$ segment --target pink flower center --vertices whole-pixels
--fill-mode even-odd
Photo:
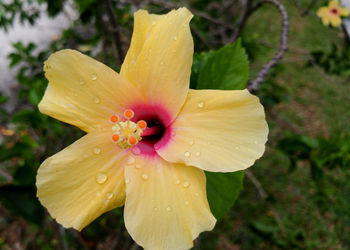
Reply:
[[[338,15],[339,12],[337,8],[334,8],[330,9],[329,13],[330,11],[330,14],[334,15]]]
[[[118,121],[120,120],[118,115],[114,115],[109,119],[116,124],[113,128],[112,140],[116,142],[117,145],[124,149],[130,148],[133,153],[137,155],[143,154],[141,155],[156,156],[156,150],[166,145],[173,135],[171,125],[172,120],[170,114],[164,107],[157,105],[138,104],[131,107],[131,109],[124,110],[124,121]]]

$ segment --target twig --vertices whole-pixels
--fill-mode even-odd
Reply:
[[[58,239],[59,237],[59,243],[60,249],[64,250],[68,250],[68,247],[66,243],[64,237],[65,239],[65,229],[59,224],[57,224],[59,236]]]
[[[255,79],[249,82],[248,85],[247,89],[251,91],[255,91],[258,90],[259,86],[264,80],[270,69],[276,65],[278,61],[282,58],[284,54],[287,50],[288,34],[288,25],[289,27],[288,19],[288,15],[285,8],[283,4],[282,4],[277,0],[261,0],[254,8],[253,6],[252,12],[259,8],[262,4],[269,3],[275,5],[279,10],[282,16],[282,26],[281,35],[280,48],[279,50],[270,61],[266,64],[264,66],[260,71]]]
[[[314,6],[316,4],[317,0],[313,0],[309,5],[301,14],[302,17],[306,16]]]
[[[254,185],[258,191],[260,196],[264,201],[267,197],[267,195],[264,189],[261,184],[257,179],[253,173],[248,169],[244,171],[246,172],[245,173],[249,179]]]
[[[200,11],[189,8],[189,9],[195,16],[199,16],[211,22],[216,24],[221,25],[233,31],[234,27],[230,25],[219,19],[215,18],[212,17],[205,12]],[[180,5],[169,2],[164,1],[160,0],[149,0],[146,2],[156,4],[162,6],[167,9],[172,9],[181,7],[184,5]]]
[[[244,171],[249,180],[251,181],[258,191],[259,194],[263,200],[267,200],[266,199],[268,196],[261,184],[252,172],[248,169]],[[274,209],[271,204],[269,204],[269,208],[281,231],[283,236],[286,236],[286,230],[281,219],[279,215]]]
[[[112,28],[113,38],[113,40],[117,50],[119,59],[119,62],[121,65],[124,58],[124,54],[123,51],[122,44],[119,31],[119,28],[113,7],[111,1],[112,0],[105,0],[105,3],[107,11],[109,21]]]
[[[250,16],[251,12],[250,12],[252,5],[252,0],[242,0],[242,9],[241,14],[238,21],[237,26],[232,37],[231,42],[233,42],[239,37],[241,33],[245,23],[248,17]]]

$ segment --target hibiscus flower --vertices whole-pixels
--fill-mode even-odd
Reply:
[[[62,50],[51,55],[44,65],[45,74],[49,81],[45,94],[39,105],[40,112],[83,129],[87,134],[71,145],[44,161],[38,170],[37,181],[37,195],[52,217],[65,227],[70,227],[81,230],[96,218],[107,211],[124,205],[125,226],[134,240],[146,249],[187,249],[192,247],[194,239],[203,231],[212,230],[216,221],[209,208],[206,193],[206,178],[203,170],[217,172],[229,172],[246,169],[263,154],[268,131],[263,108],[258,99],[246,90],[223,91],[219,90],[190,90],[189,85],[193,53],[193,42],[189,25],[192,15],[185,7],[162,15],[153,15],[141,9],[134,14],[134,30],[130,47],[119,74],[101,63],[74,50]]]

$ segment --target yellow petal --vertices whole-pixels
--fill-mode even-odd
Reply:
[[[147,250],[160,249],[175,250],[188,249],[193,246],[193,240],[203,231],[212,230],[216,221],[210,211],[206,195],[206,179],[203,171],[196,168],[179,164],[172,164],[158,158],[150,158],[146,159],[138,158],[134,164],[138,164],[140,159],[141,165],[129,166],[125,168],[126,193],[126,197],[124,213],[125,225],[129,233],[136,242]]]
[[[329,8],[332,8],[340,6],[339,5],[339,4],[338,0],[331,0],[329,3]]]
[[[173,124],[174,137],[169,143],[156,151],[166,160],[195,166],[204,170],[218,172],[230,172],[245,169],[252,165],[264,152],[268,133],[268,128],[265,118],[264,110],[257,97],[253,96],[246,90],[223,91],[221,90],[190,90],[188,97],[178,117]]]
[[[328,17],[323,17],[322,20],[322,22],[324,26],[328,26],[330,22]]]
[[[322,17],[321,18],[328,15],[329,11],[329,8],[327,7],[321,7],[317,12],[318,17]]]
[[[150,15],[147,11],[141,10],[134,14],[134,30],[130,48],[121,69],[121,75],[127,79],[140,89],[148,103],[156,105],[160,104],[168,110],[172,115],[173,120],[184,102],[188,91],[193,52],[193,40],[191,34],[189,25],[192,15],[185,7],[172,11],[165,15]]]
[[[346,8],[339,8],[339,12],[341,16],[348,16],[349,14],[349,10]]]
[[[42,100],[39,105],[39,110],[43,113],[76,126],[87,132],[93,131],[97,127],[109,121],[110,116],[117,112],[122,112],[130,102],[141,99],[141,98],[134,86],[110,68],[99,62],[74,50],[62,50],[51,55],[44,65],[45,74],[49,81],[49,84]]]
[[[42,205],[46,207],[51,216],[66,228],[71,227],[80,230],[96,218],[105,212],[124,204],[125,196],[124,169],[122,164],[125,159],[125,153],[121,153],[118,147],[111,142],[109,131],[103,134],[99,133],[91,133],[85,136],[55,155],[45,160],[38,170],[37,181],[37,195]]]
[[[341,25],[341,18],[338,16],[334,17],[333,16],[330,20],[330,22],[333,27],[337,27]]]

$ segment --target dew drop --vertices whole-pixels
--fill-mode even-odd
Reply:
[[[141,165],[137,164],[134,166],[134,167],[139,170],[140,168],[141,170]]]
[[[156,207],[155,206],[154,211],[158,211],[158,208]]]
[[[169,212],[172,210],[170,206],[169,206],[165,209]]]
[[[238,150],[241,148],[239,146],[235,146],[235,149]]]
[[[189,201],[186,200],[185,203],[186,207],[187,206],[189,205]]]
[[[86,158],[89,156],[86,154],[84,154],[83,157]]]
[[[111,199],[113,197],[113,193],[109,192],[107,194],[107,199]]]
[[[97,96],[96,98],[95,96],[94,101],[96,104],[100,103],[100,100]]]
[[[95,81],[97,78],[98,77],[94,74],[91,75],[91,80]]]
[[[178,16],[178,13],[175,13],[174,16]]]
[[[186,180],[183,184],[184,189],[185,188],[188,188],[190,185],[191,184],[187,181]]]
[[[100,196],[100,192],[98,191],[96,191],[96,196],[99,197]]]
[[[142,174],[142,176],[141,176],[143,180],[147,180],[148,179],[148,175],[146,174]]]
[[[199,195],[199,193],[195,193],[195,196],[198,197]]]
[[[188,157],[186,158],[190,157],[190,152],[187,151],[184,153],[185,157]]]
[[[190,146],[194,145],[194,140],[190,140],[189,143]]]
[[[135,158],[133,157],[129,157],[127,161],[128,166],[129,165],[133,165],[131,164],[135,163]]]
[[[138,147],[134,147],[132,150],[132,151],[135,155],[139,155],[141,152],[140,148]]]
[[[155,26],[156,24],[156,22],[154,20],[152,23],[152,26]]]
[[[259,143],[257,141],[253,141],[255,142],[253,143],[257,145]]]
[[[125,179],[125,183],[127,184],[131,182],[130,181],[129,179]]]
[[[176,185],[180,184],[180,180],[178,179],[174,182]]]
[[[200,108],[203,108],[204,106],[204,102],[202,101],[200,102],[199,102],[197,106]]]
[[[161,60],[160,65],[164,65],[164,62],[162,61]]]
[[[201,155],[201,152],[199,151],[198,150],[195,154],[197,157]]]
[[[177,36],[175,36],[172,38],[176,41],[177,40]]]
[[[211,145],[211,142],[209,141],[206,143],[209,145]]]
[[[85,83],[85,82],[81,80],[82,81],[79,81],[80,86],[81,85],[84,85]]]
[[[95,154],[100,154],[101,150],[99,147],[96,147],[93,149]]]
[[[103,173],[98,173],[96,176],[96,181],[98,184],[102,184],[105,183],[107,179],[107,175]]]

